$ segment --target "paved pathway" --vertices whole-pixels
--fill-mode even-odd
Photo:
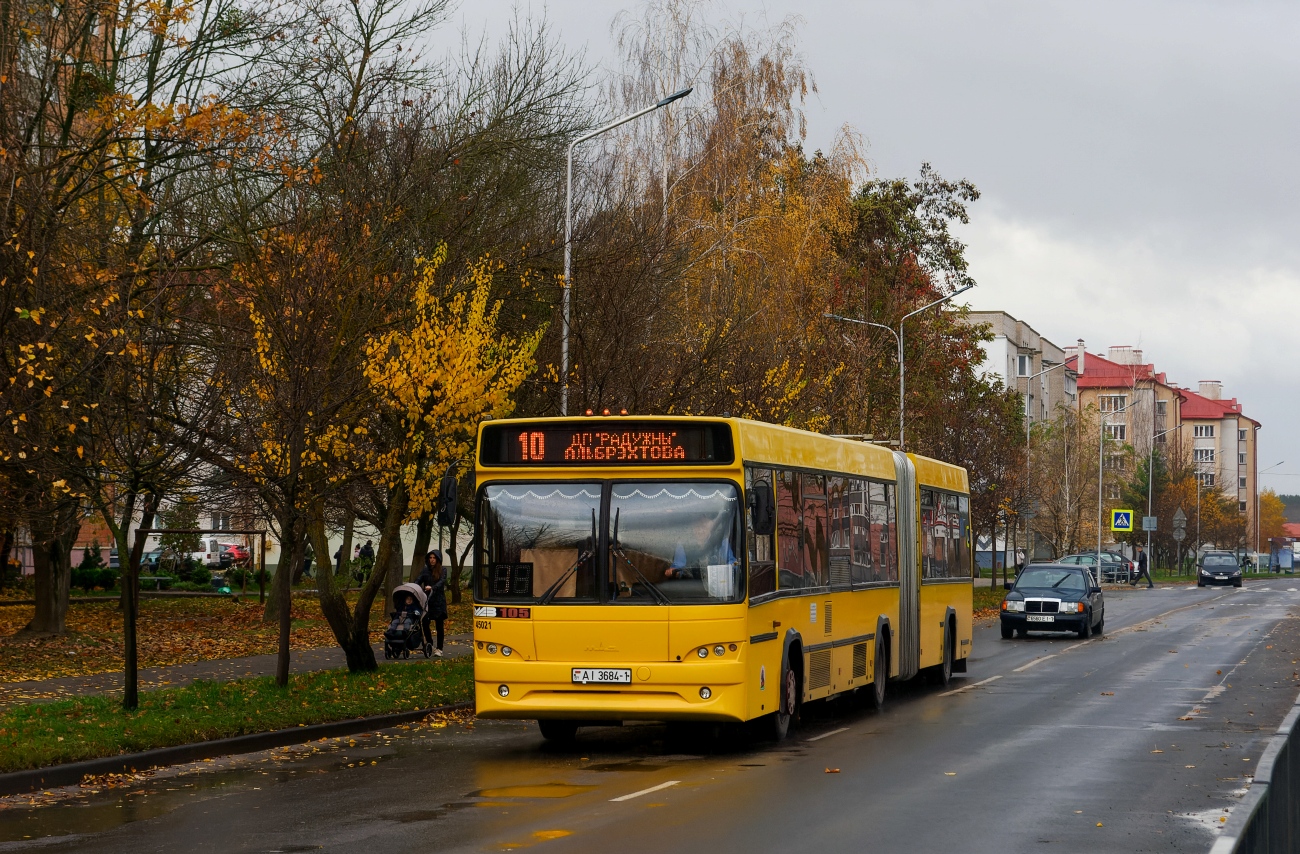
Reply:
[[[227,681],[242,678],[274,675],[278,656],[272,654],[229,659],[218,659],[171,666],[142,668],[139,673],[139,689],[145,690],[184,685],[197,680]],[[21,703],[100,694],[111,695],[121,693],[123,686],[123,675],[120,671],[85,676],[65,677],[35,681],[0,683],[0,708]],[[343,651],[336,647],[292,651],[291,672],[301,673],[346,667]],[[446,636],[445,653],[451,657],[468,655],[471,649],[472,633]],[[382,664],[402,664],[402,660],[391,662],[384,661],[382,643],[376,643],[374,647],[377,660]],[[419,654],[408,661],[424,660]]]

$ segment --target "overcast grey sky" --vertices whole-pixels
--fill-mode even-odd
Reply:
[[[1062,346],[1083,338],[1093,353],[1118,344],[1134,345],[1179,385],[1195,387],[1199,379],[1219,379],[1260,423],[1260,468],[1286,461],[1262,479],[1280,492],[1300,493],[1300,196],[1300,4],[1276,2],[928,2],[736,2],[720,8],[755,23],[799,15],[803,50],[821,91],[809,106],[809,148],[828,147],[836,128],[848,123],[864,135],[872,168],[880,177],[911,176],[925,160],[947,177],[971,179],[983,193],[963,234],[978,287],[970,295],[973,308],[1008,311]],[[630,3],[481,1],[461,4],[448,28],[496,39],[515,10],[547,19],[563,42],[597,64],[612,60],[611,19]]]

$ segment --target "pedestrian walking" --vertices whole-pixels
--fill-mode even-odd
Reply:
[[[427,593],[427,605],[422,626],[426,643],[433,643],[430,622],[436,623],[436,642],[434,656],[443,657],[444,633],[444,625],[448,612],[445,594],[446,580],[442,564],[442,553],[437,550],[430,550],[426,555],[425,563],[416,582]]]
[[[1130,586],[1135,586],[1144,576],[1147,580],[1149,589],[1154,587],[1151,575],[1148,568],[1148,560],[1142,544],[1137,544],[1135,559],[1137,566],[1137,573],[1130,582]]]

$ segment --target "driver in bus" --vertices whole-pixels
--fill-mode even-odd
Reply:
[[[688,563],[685,544],[679,540],[676,545],[673,560],[669,567],[665,569],[664,576],[669,579],[701,579],[701,566],[688,567]],[[721,564],[734,564],[736,558],[730,543],[729,532],[712,550],[705,553],[702,564],[716,565]],[[692,545],[697,547],[708,542],[714,527],[714,522],[706,517],[700,517],[691,528],[694,536]]]

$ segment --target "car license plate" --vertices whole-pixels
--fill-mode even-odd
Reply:
[[[580,668],[572,668],[572,682],[578,684],[630,684],[632,680],[632,669]]]
[[[1027,621],[1034,622],[1053,622],[1055,618],[1051,615],[1043,614],[1031,614],[1027,616]]]

